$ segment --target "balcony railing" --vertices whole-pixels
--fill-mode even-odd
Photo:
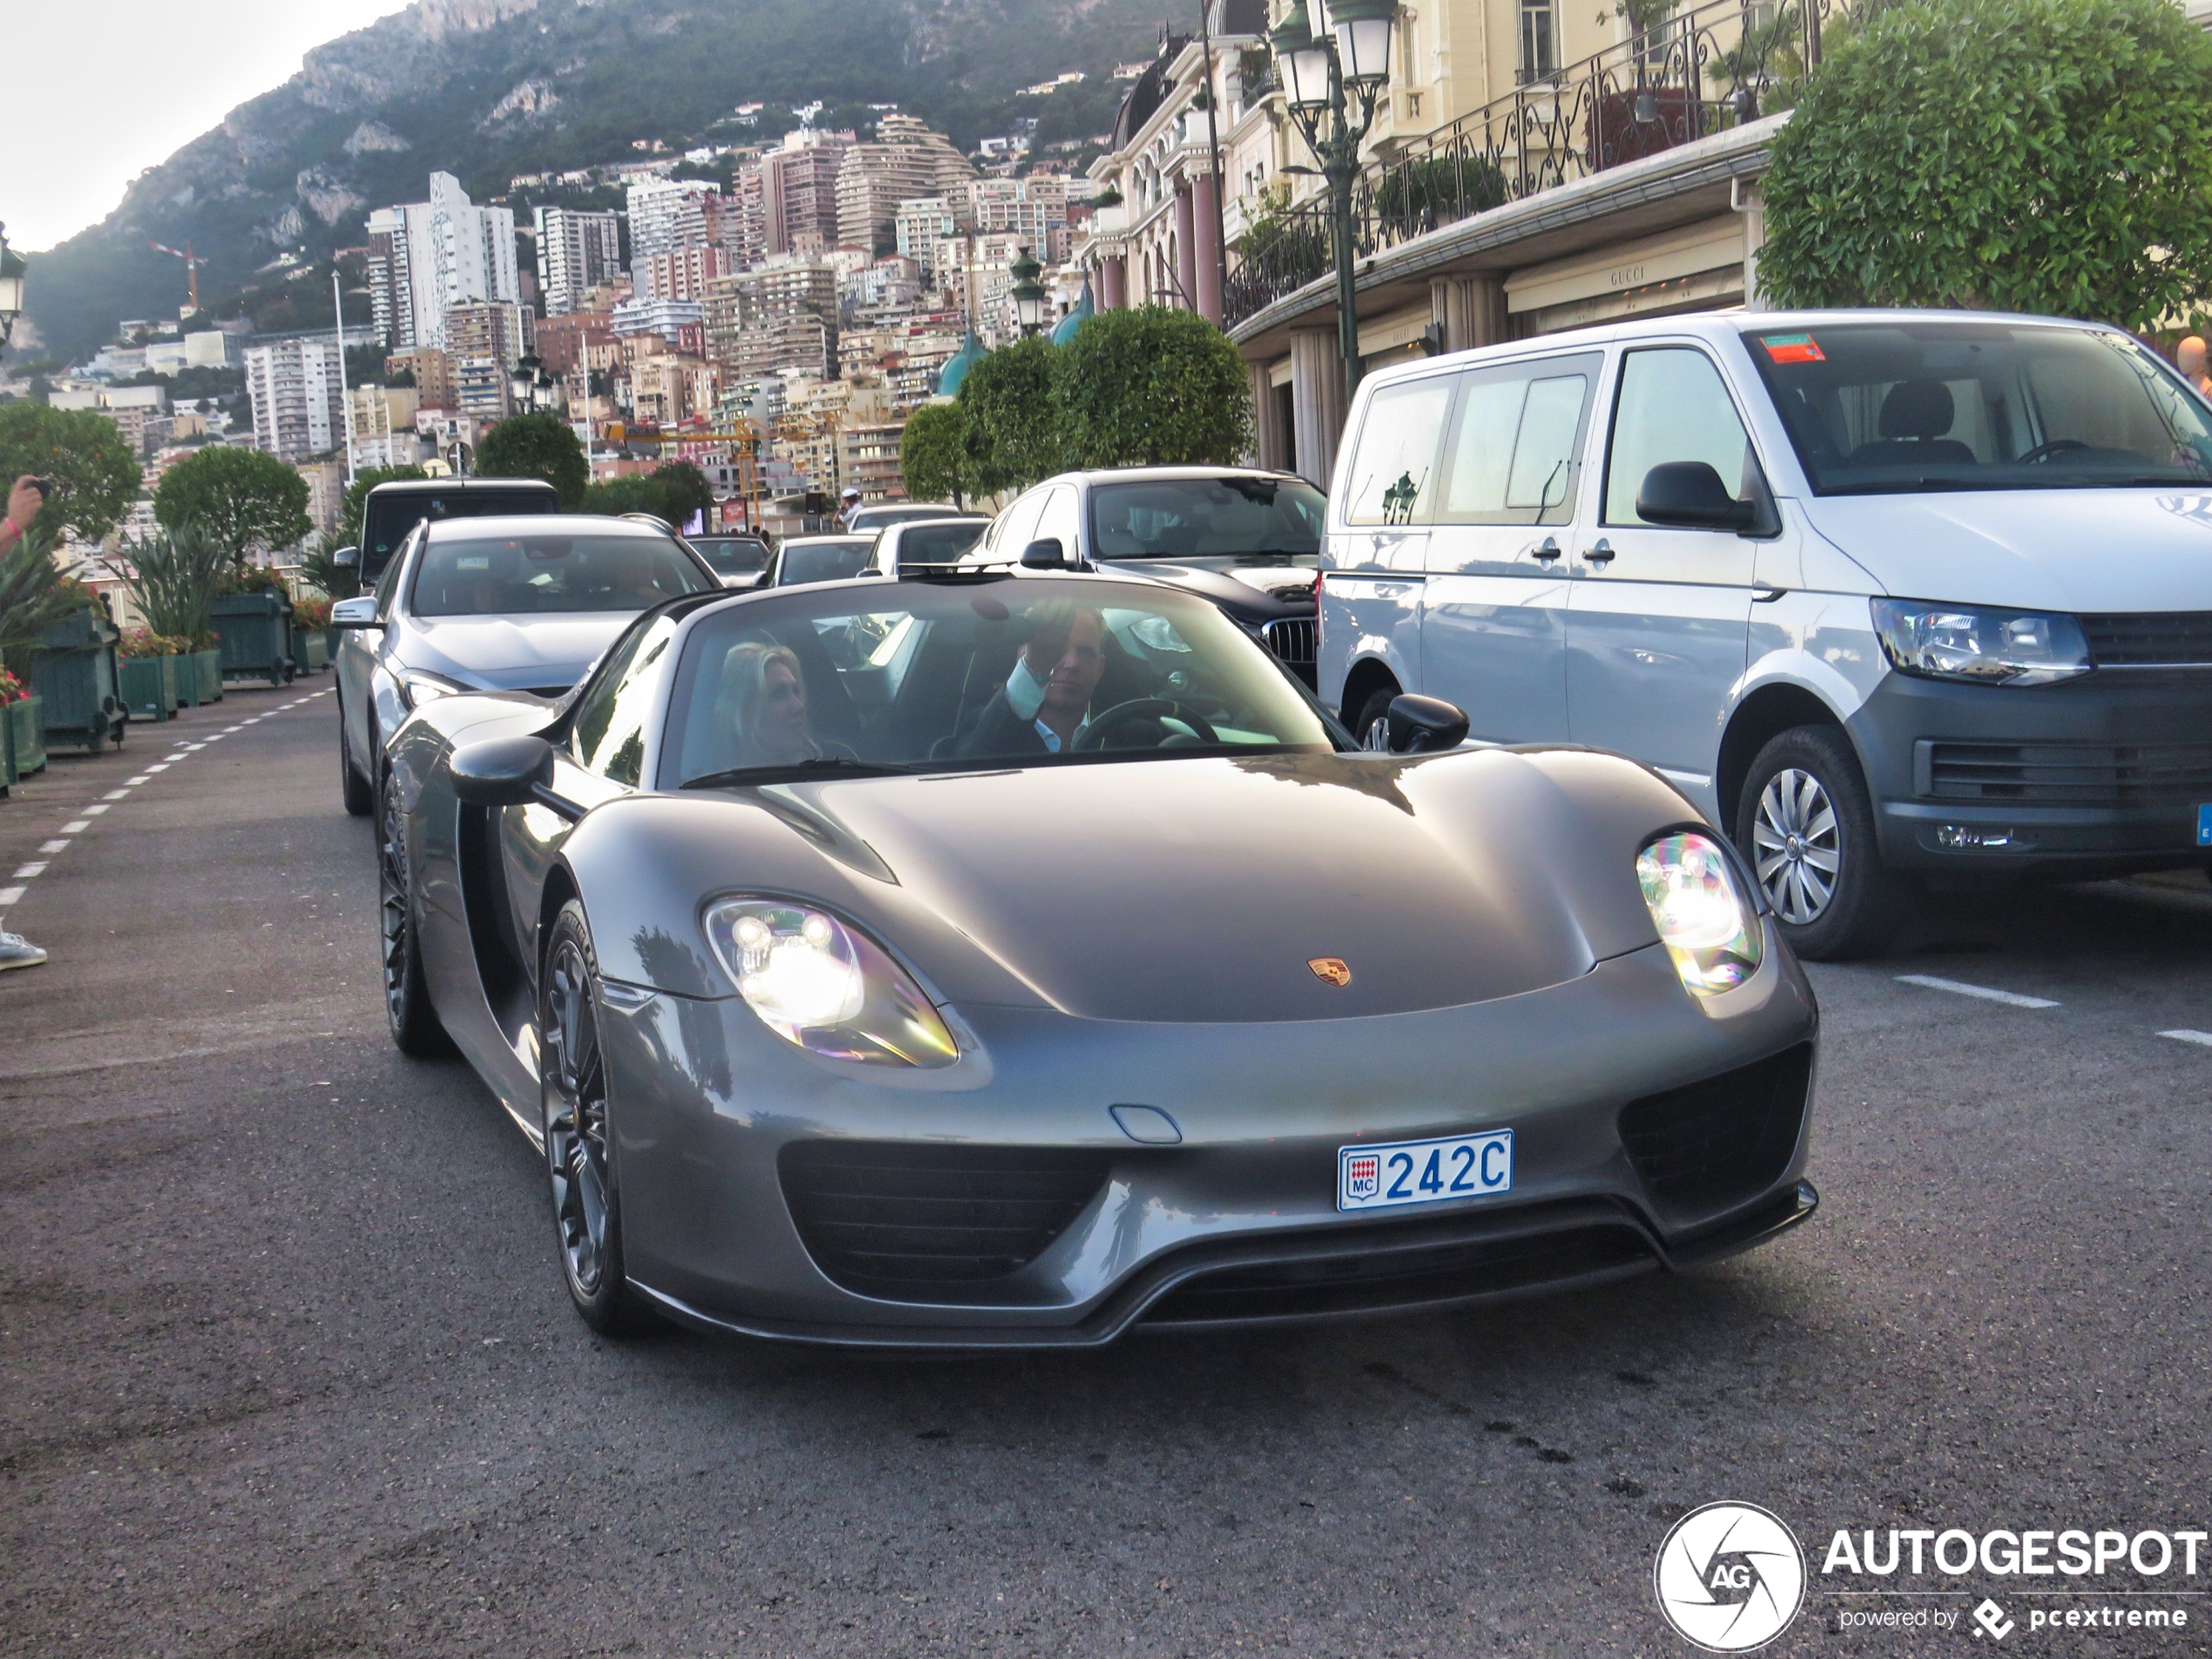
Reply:
[[[1869,5],[1871,0],[1709,0],[1682,9],[1642,33],[1489,103],[1366,170],[1353,184],[1352,223],[1355,257],[1363,258],[1477,213],[1717,133],[1792,105],[1819,57],[1823,24]],[[1232,327],[1332,269],[1328,202],[1325,194],[1276,213],[1261,213],[1238,242],[1224,300],[1224,323]]]

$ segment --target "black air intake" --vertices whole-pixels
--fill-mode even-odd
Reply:
[[[1657,1209],[1673,1219],[1717,1212],[1757,1197],[1778,1181],[1790,1164],[1807,1109],[1814,1049],[1807,1042],[1745,1067],[1629,1103],[1618,1116],[1618,1133],[1638,1176]]]

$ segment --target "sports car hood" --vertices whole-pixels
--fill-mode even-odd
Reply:
[[[632,620],[633,612],[587,613],[413,619],[402,653],[407,665],[492,690],[570,686]]]
[[[2212,610],[2212,496],[2134,489],[2046,489],[1820,497],[1804,503],[1815,528],[1866,571],[1892,596],[2060,611],[2100,612]]]
[[[1125,1021],[1248,1022],[1379,1015],[1492,1000],[1554,985],[1587,972],[1599,956],[1652,940],[1633,879],[1633,841],[1616,855],[1572,795],[1528,758],[1501,752],[1442,757],[1424,765],[1352,754],[1197,759],[812,784],[790,792],[880,855],[905,893],[1058,1008],[1085,1017]],[[1331,958],[1350,971],[1348,983],[1332,982]],[[1576,888],[1611,886],[1595,905]],[[949,961],[943,980],[966,978]]]

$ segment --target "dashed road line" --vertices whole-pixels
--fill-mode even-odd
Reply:
[[[71,835],[83,833],[91,827],[89,820],[84,819],[79,819],[64,824],[62,827],[62,834]]]
[[[44,861],[33,861],[23,865],[13,873],[13,880],[21,880],[33,878],[42,873],[47,867]]]
[[[2212,1033],[2184,1028],[2176,1028],[2161,1031],[2156,1034],[2161,1037],[2209,1048],[2212,1048]]]
[[[1935,990],[1997,1002],[2007,1006],[2033,1009],[2049,1008],[2061,1006],[2058,1001],[1925,974],[1903,974],[1896,976],[1898,981]]]
[[[68,839],[56,839],[42,843],[37,850],[42,854],[50,856],[66,850],[71,844]]]
[[[10,906],[21,899],[25,889],[20,886],[15,886],[0,889],[0,912],[3,912]]]

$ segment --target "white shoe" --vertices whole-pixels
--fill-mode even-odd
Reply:
[[[20,934],[0,931],[0,970],[43,965],[48,959],[46,951],[30,942]]]

